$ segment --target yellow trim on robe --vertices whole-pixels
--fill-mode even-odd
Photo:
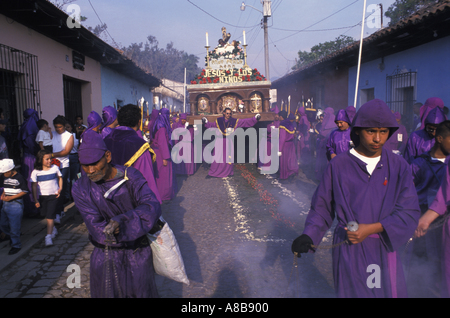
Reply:
[[[279,126],[279,128],[282,128],[288,132],[288,133],[293,134],[295,133],[295,130],[291,131],[287,129],[287,128],[283,126]]]
[[[238,123],[239,119],[237,119],[234,127],[233,128],[233,132],[229,134],[222,132],[218,123],[218,119],[216,119],[216,125],[220,132],[225,136],[231,135],[234,131],[235,130]],[[231,128],[230,126],[229,128]]]
[[[148,143],[144,143],[142,147],[131,157],[129,161],[124,164],[124,166],[128,167],[132,166],[143,153],[148,150],[151,154],[152,152],[152,162],[155,163],[156,161],[156,155],[154,151],[150,146]]]

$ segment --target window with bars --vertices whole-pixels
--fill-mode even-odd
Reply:
[[[396,112],[398,111],[402,116],[402,124],[405,125],[409,132],[412,127],[413,123],[413,106],[416,101],[417,77],[417,72],[398,69],[391,75],[387,75],[386,82],[386,102],[392,111]]]
[[[8,121],[7,130],[3,135],[6,140],[10,158],[14,159],[16,163],[20,163],[21,151],[17,138],[18,132],[23,121],[23,111],[31,107],[41,114],[39,85],[38,62],[37,56],[2,44],[0,44],[0,108],[2,108],[5,119]]]

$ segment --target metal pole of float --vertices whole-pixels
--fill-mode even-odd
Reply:
[[[366,0],[364,0],[364,4],[362,21],[361,32],[360,44],[359,51],[358,63],[357,72],[356,85],[355,90],[354,105],[355,109],[357,105],[357,100],[359,85],[359,81],[361,64],[362,50],[364,35],[365,16],[366,12]]]
[[[183,107],[183,113],[186,113],[186,67],[184,70],[184,89],[183,96],[184,100]]]

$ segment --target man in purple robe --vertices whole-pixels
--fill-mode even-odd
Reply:
[[[329,163],[318,187],[313,196],[310,210],[305,223],[305,228],[302,235],[295,239],[292,245],[292,251],[300,256],[300,253],[314,252],[336,216],[338,223],[334,232],[332,255],[334,282],[337,297],[406,297],[406,284],[398,251],[412,236],[417,226],[420,213],[417,195],[415,191],[409,166],[404,159],[383,149],[383,145],[399,126],[386,103],[376,98],[361,106],[352,123],[352,139],[356,147],[336,157]],[[348,223],[352,221],[359,223],[355,232]]]
[[[293,120],[289,119],[289,115],[286,114],[288,113],[284,110],[278,113],[278,115],[280,120],[279,129],[279,178],[283,180],[284,179],[289,179],[290,183],[293,179],[298,173],[299,167],[297,161],[296,153],[294,143],[296,128]]]
[[[197,165],[194,160],[194,134],[196,131],[194,126],[190,125],[187,121],[187,114],[183,113],[184,114],[180,114],[180,121],[176,128],[182,131],[179,135],[179,139],[174,141],[174,146],[180,143],[181,148],[175,155],[181,162],[177,163],[173,162],[173,166],[175,174],[186,175],[193,175],[197,169]],[[190,153],[186,154],[183,152],[190,148]],[[183,160],[180,158],[187,158],[187,160]],[[190,135],[185,137],[185,133],[186,134]],[[175,158],[172,159],[175,161]],[[189,144],[189,146],[186,145]]]
[[[338,112],[335,118],[335,122],[338,128],[329,135],[328,140],[326,145],[327,151],[327,159],[330,160],[341,153],[346,152],[351,148],[351,141],[350,134],[351,130],[350,128],[351,122],[345,110],[341,108]]]
[[[390,137],[384,146],[385,149],[394,153],[401,155],[405,152],[406,147],[408,138],[407,130],[405,126],[401,124],[401,116],[400,112],[394,112],[394,115],[399,125],[399,129]]]
[[[264,163],[260,160],[258,160],[258,168],[260,168],[262,174],[269,173],[271,172],[271,160],[268,158],[271,158],[271,137],[272,129],[278,129],[280,124],[280,121],[278,113],[276,113],[275,117],[273,122],[267,125],[267,128],[266,153],[261,154],[265,157],[263,161],[267,163]]]
[[[25,110],[23,113],[24,121],[18,133],[18,139],[23,150],[23,159],[21,169],[21,174],[28,182],[28,187],[31,194],[31,183],[30,178],[32,170],[33,172],[36,155],[39,150],[39,145],[35,141],[39,129],[36,122],[39,120],[39,115],[37,111],[31,108]],[[26,194],[23,199],[24,203],[24,215],[31,217],[36,217],[40,211],[35,206],[33,197],[28,194]]]
[[[89,239],[95,247],[90,258],[90,290],[92,298],[143,298],[158,297],[154,274],[152,252],[146,235],[156,223],[161,214],[161,207],[155,195],[148,186],[146,180],[136,168],[111,164],[111,153],[107,148],[100,134],[89,130],[85,135],[84,140],[79,149],[79,158],[83,172],[82,177],[74,183],[72,193],[75,204],[83,219],[89,232]]]
[[[104,138],[112,132],[112,130],[118,126],[117,114],[117,110],[113,107],[111,106],[107,106],[103,108],[102,113],[102,117],[103,123],[100,128],[101,134],[103,138]]]
[[[308,165],[311,163],[311,159],[310,134],[309,130],[311,126],[306,114],[306,111],[304,107],[300,107],[296,110],[299,117],[296,130],[297,132],[297,148],[296,146],[297,154],[297,159],[301,164]]]
[[[218,130],[215,135],[214,145],[214,149],[211,154],[213,158],[217,157],[215,152],[218,152],[219,156],[218,160],[212,160],[208,176],[213,177],[223,178],[234,175],[234,163],[233,165],[234,157],[234,133],[237,128],[246,128],[254,126],[260,118],[260,114],[256,114],[254,117],[243,119],[237,119],[232,117],[232,110],[228,108],[223,109],[223,117],[217,118],[215,122],[208,122],[206,118],[202,119],[206,129],[215,128]]]
[[[445,115],[440,107],[434,107],[428,114],[424,122],[425,126],[425,129],[421,129],[416,131],[412,133],[408,139],[405,151],[403,156],[408,163],[410,163],[417,157],[422,154],[430,150],[434,144],[436,138],[434,138],[437,125],[447,119]]]
[[[317,137],[316,148],[316,158],[315,169],[316,179],[320,180],[326,168],[328,162],[327,157],[327,150],[326,145],[328,141],[328,138],[332,131],[336,129],[334,110],[332,107],[327,107],[324,111],[324,118]]]
[[[151,133],[152,137],[152,147],[156,155],[156,160],[155,179],[157,187],[163,201],[171,200],[175,196],[177,189],[176,176],[173,171],[173,163],[171,157],[171,153],[174,143],[172,139],[171,140],[172,131],[170,123],[170,111],[166,108],[162,108],[155,122]]]
[[[128,167],[132,166],[141,172],[146,179],[148,185],[160,203],[162,202],[160,194],[155,181],[153,163],[156,160],[154,152],[148,143],[138,136],[136,132],[140,128],[141,112],[140,107],[130,104],[122,107],[118,113],[118,122],[120,126],[116,127],[104,140],[106,145],[111,152],[112,160],[113,164],[123,165]]]

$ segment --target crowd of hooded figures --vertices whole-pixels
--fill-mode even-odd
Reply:
[[[303,253],[314,253],[332,224],[337,221],[333,236],[332,263],[335,289],[337,297],[408,297],[408,286],[418,278],[408,275],[414,257],[423,259],[432,278],[428,287],[443,297],[449,297],[450,275],[450,226],[446,214],[450,198],[450,175],[447,165],[450,152],[450,127],[443,101],[439,98],[430,98],[423,104],[414,104],[414,123],[409,131],[401,124],[401,113],[391,111],[383,101],[375,99],[364,104],[357,110],[352,106],[337,111],[330,107],[318,111],[314,121],[310,122],[303,106],[292,113],[274,108],[275,120],[267,125],[267,155],[271,156],[271,131],[278,130],[278,179],[294,180],[300,169],[313,169],[318,186],[313,196],[303,232],[292,244],[292,252],[299,257]],[[10,255],[21,250],[20,232],[22,216],[47,219],[46,246],[51,246],[58,233],[56,226],[64,216],[64,204],[73,200],[89,231],[89,239],[95,247],[91,256],[90,283],[91,297],[158,297],[155,281],[150,244],[146,235],[157,227],[161,218],[161,205],[173,199],[178,190],[176,175],[192,175],[199,169],[194,156],[194,147],[179,147],[177,151],[171,151],[180,143],[193,143],[196,135],[209,128],[214,128],[226,138],[237,129],[254,127],[261,118],[260,114],[244,119],[233,118],[232,109],[224,108],[222,116],[211,122],[203,118],[201,127],[188,123],[186,114],[171,116],[169,109],[153,110],[149,116],[143,118],[140,107],[130,104],[117,109],[110,106],[104,107],[101,115],[92,110],[85,126],[80,115],[74,125],[61,115],[53,119],[53,128],[32,109],[26,109],[18,137],[23,153],[20,170],[9,157],[5,139],[0,135],[1,240],[9,240],[11,245]],[[233,176],[233,162],[228,159],[235,155],[223,150],[221,159],[211,162],[207,178]],[[262,174],[269,173],[270,163],[258,161],[257,166]],[[5,136],[7,124],[1,113],[0,131]],[[175,128],[186,133],[172,139]],[[223,143],[215,145],[213,152],[227,144]],[[356,222],[357,226],[349,226],[349,222]],[[191,154],[182,153],[191,148]]]

